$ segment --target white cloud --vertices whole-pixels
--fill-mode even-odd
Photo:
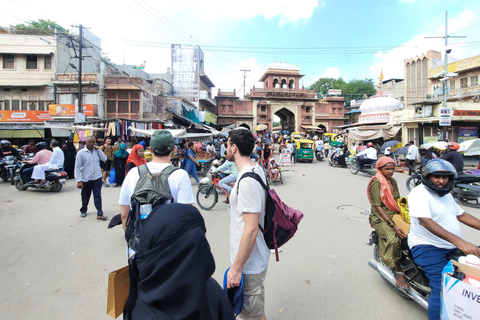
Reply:
[[[313,84],[322,78],[332,78],[337,79],[341,77],[341,73],[340,70],[334,67],[329,67],[323,74],[314,78],[311,82],[311,84]]]
[[[470,10],[467,10],[462,12],[459,16],[450,18],[448,24],[448,32],[451,36],[451,34],[463,29],[468,26],[468,24],[476,19],[476,16],[474,12]],[[445,25],[443,25],[436,30],[442,35],[446,34],[445,33]]]
[[[182,2],[181,11],[188,7],[190,12],[194,12],[204,20],[214,21],[217,20],[250,19],[259,16],[264,16],[267,21],[278,16],[279,20],[279,25],[283,25],[287,23],[297,23],[303,19],[308,19],[312,16],[314,9],[319,6],[319,0],[299,0],[295,1],[287,0],[246,0],[239,2],[233,3],[229,1],[219,0],[211,0],[207,7],[204,2],[196,0],[187,0]],[[179,7],[177,2],[173,1],[168,3],[161,3],[163,9],[167,8],[168,11],[177,11]],[[325,6],[325,2],[321,1],[320,6]]]

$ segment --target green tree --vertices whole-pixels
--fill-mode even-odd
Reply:
[[[15,33],[26,34],[38,33],[41,34],[54,34],[55,32],[60,33],[68,34],[68,30],[67,30],[55,22],[50,20],[39,19],[38,21],[29,21],[25,24],[18,24],[14,26],[10,26]]]
[[[338,89],[342,90],[342,96],[345,97],[347,108],[350,104],[350,100],[357,100],[364,99],[364,94],[370,96],[376,93],[373,79],[366,79],[362,80],[354,79],[348,82],[346,82],[341,78],[336,79],[332,78],[321,78],[310,87],[310,89],[314,89],[317,93],[318,96],[326,96],[329,89]]]

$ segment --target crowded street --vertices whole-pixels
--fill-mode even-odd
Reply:
[[[353,175],[348,168],[329,167],[327,159],[310,163],[297,163],[282,168],[284,184],[271,184],[286,204],[302,211],[304,216],[295,237],[281,249],[279,263],[272,254],[265,283],[266,293],[266,317],[272,319],[427,319],[427,312],[413,301],[404,299],[388,288],[382,277],[368,266],[368,261],[373,258],[373,247],[367,245],[371,230],[366,212],[370,210],[366,188],[370,177],[362,173]],[[0,266],[3,281],[0,293],[0,307],[3,319],[112,319],[106,314],[108,273],[127,265],[126,244],[122,226],[107,229],[108,221],[97,220],[92,198],[86,218],[80,218],[79,211],[81,205],[80,192],[74,180],[70,179],[59,193],[31,189],[19,191],[7,182],[0,182],[0,222],[1,232]],[[229,218],[223,196],[220,191],[218,202],[211,211],[200,210],[207,226],[207,236],[216,264],[215,279],[222,285],[225,270],[230,267],[229,250]],[[104,214],[110,218],[120,212],[118,201],[120,189],[113,186],[102,189]],[[408,194],[405,185],[408,174],[395,173],[393,177],[397,180],[401,196]],[[478,243],[478,231],[462,226],[463,236],[468,241]],[[461,206],[478,219],[480,210]],[[194,194],[197,193],[198,184],[191,178]]]

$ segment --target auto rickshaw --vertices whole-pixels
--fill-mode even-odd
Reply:
[[[325,142],[329,142],[330,146],[335,146],[344,144],[342,143],[344,142],[337,141],[339,134],[335,133],[324,133],[322,139]]]
[[[295,140],[296,144],[296,161],[304,161],[313,162],[314,156],[314,141],[305,139],[297,139],[299,140]]]
[[[290,137],[290,142],[293,142],[300,139],[304,139],[304,136],[299,132],[292,132],[291,136]]]

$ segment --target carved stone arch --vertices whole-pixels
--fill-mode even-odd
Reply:
[[[275,88],[278,86],[276,85],[280,86],[279,81],[279,79],[275,77],[273,80],[273,82],[272,87]]]
[[[292,78],[290,78],[288,82],[288,88],[290,89],[294,89],[295,87],[295,80]]]
[[[287,80],[286,78],[282,78],[280,86],[282,88],[287,87]]]

